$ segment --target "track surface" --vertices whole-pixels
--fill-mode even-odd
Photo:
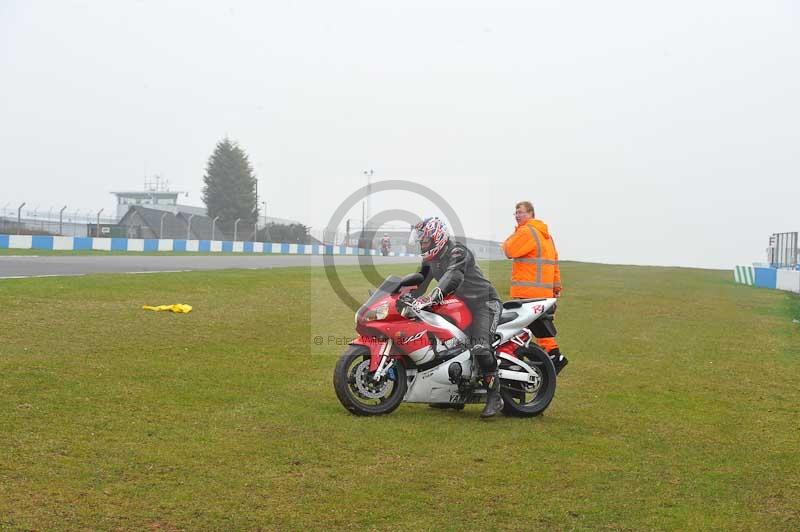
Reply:
[[[138,256],[134,255],[114,256],[50,256],[18,255],[18,256],[0,256],[0,279],[51,276],[70,276],[103,273],[146,273],[225,269],[265,269],[281,267],[314,266],[323,266],[323,257],[306,255],[284,255],[280,256],[262,255],[220,256]],[[333,256],[334,265],[359,265],[359,259],[376,264],[404,263],[415,264],[421,260],[416,257],[381,257]]]

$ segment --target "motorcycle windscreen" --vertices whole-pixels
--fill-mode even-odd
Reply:
[[[382,284],[373,292],[363,305],[359,308],[358,313],[359,317],[368,309],[378,301],[392,294],[399,289],[402,280],[400,277],[392,275],[384,280]]]

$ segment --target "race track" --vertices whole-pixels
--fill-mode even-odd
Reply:
[[[307,255],[272,255],[212,256],[205,255],[191,256],[139,256],[133,255],[111,256],[55,256],[11,255],[0,257],[0,279],[54,276],[72,276],[103,273],[124,273],[131,274],[201,270],[234,269],[265,269],[283,267],[314,266],[323,266],[323,257]],[[402,263],[416,264],[421,260],[417,257],[343,256],[332,256],[335,265],[359,265],[359,258],[367,263],[381,264]]]

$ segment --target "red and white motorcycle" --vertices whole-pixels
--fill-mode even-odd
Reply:
[[[336,394],[343,406],[356,415],[382,415],[394,411],[401,402],[448,405],[459,410],[469,403],[485,403],[487,391],[478,366],[469,348],[466,332],[473,317],[464,301],[451,296],[436,306],[414,309],[412,293],[423,280],[419,272],[402,278],[392,276],[386,279],[356,313],[356,330],[360,335],[340,357],[335,368],[333,381]],[[556,336],[552,316],[557,299],[511,300],[504,303],[493,346],[498,357],[500,392],[505,404],[503,410],[505,414],[526,417],[539,415],[549,406],[556,389],[556,371],[548,355],[532,341],[534,337]]]

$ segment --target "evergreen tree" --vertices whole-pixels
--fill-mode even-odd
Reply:
[[[203,200],[206,205],[209,217],[213,218],[219,216],[221,226],[229,230],[233,227],[235,220],[241,218],[240,227],[245,223],[253,225],[257,219],[256,179],[252,167],[244,150],[235,142],[226,137],[217,143],[215,150],[209,159],[204,177]]]

